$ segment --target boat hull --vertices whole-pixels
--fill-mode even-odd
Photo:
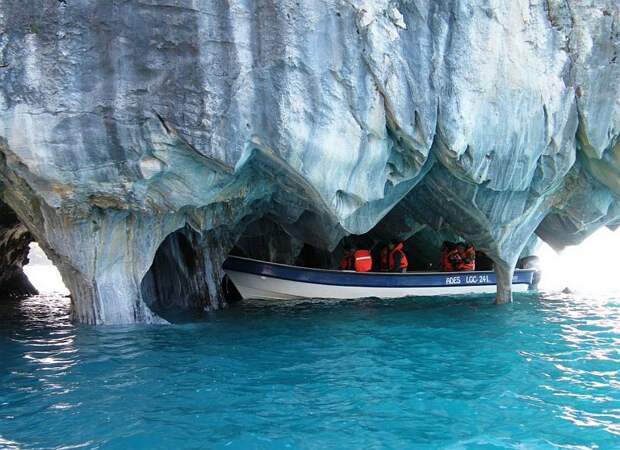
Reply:
[[[284,300],[306,298],[323,298],[350,299],[370,297],[387,298],[396,298],[412,296],[425,296],[471,294],[490,294],[496,292],[495,273],[487,271],[465,272],[439,272],[376,273],[370,272],[365,273],[311,269],[265,262],[239,257],[230,257],[224,264],[225,271],[244,299]],[[513,279],[513,292],[523,292],[531,289],[534,270],[517,270]]]

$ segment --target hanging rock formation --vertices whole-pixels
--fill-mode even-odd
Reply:
[[[401,237],[419,236],[429,242],[446,234],[467,238],[493,258],[499,281],[498,302],[510,301],[510,281],[517,259],[534,233],[557,247],[577,243],[598,227],[620,225],[620,6],[616,0],[451,0],[325,0],[209,1],[171,0],[100,1],[0,0],[0,195],[59,268],[71,292],[74,320],[90,323],[158,322],[158,308],[173,302],[183,307],[222,307],[221,263],[232,248],[242,252],[254,241],[263,244],[263,255],[293,261],[313,248],[330,254],[345,235],[395,229]]]

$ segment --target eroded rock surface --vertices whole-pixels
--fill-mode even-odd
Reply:
[[[0,176],[3,198],[59,268],[72,294],[74,319],[91,323],[159,322],[155,305],[177,295],[182,305],[223,306],[221,262],[235,245],[240,252],[253,240],[263,245],[261,256],[291,262],[317,248],[315,258],[325,261],[345,235],[370,233],[369,240],[393,232],[403,238],[419,238],[421,247],[445,236],[459,236],[473,242],[494,260],[500,283],[498,301],[510,300],[509,279],[533,232],[557,247],[578,242],[598,227],[620,225],[620,64],[620,6],[616,0],[418,1],[167,0],[103,1],[0,0]],[[161,274],[174,272],[175,278],[163,283]]]

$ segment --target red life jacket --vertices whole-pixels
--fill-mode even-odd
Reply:
[[[402,242],[396,245],[389,253],[388,261],[389,265],[389,270],[391,271],[395,269],[395,255],[400,252],[401,256],[399,269],[406,269],[408,266],[408,261],[406,256],[403,250],[403,244]]]
[[[388,260],[389,254],[389,248],[386,246],[381,249],[380,254],[380,270],[383,271],[388,271],[389,269],[389,264]]]
[[[362,250],[356,250],[353,255],[354,264],[354,268],[356,272],[369,272],[372,268],[372,257],[370,251],[361,249]]]
[[[457,266],[457,270],[464,271],[471,271],[475,270],[475,248],[471,245],[462,250],[459,251],[459,255],[461,259],[460,263]]]

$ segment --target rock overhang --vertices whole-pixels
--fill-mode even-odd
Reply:
[[[619,67],[614,60],[618,47],[618,5],[611,0],[595,6],[581,1],[527,5],[521,1],[490,7],[475,1],[441,3],[306,1],[301,6],[285,0],[257,4],[240,0],[229,4],[156,1],[115,6],[76,1],[65,6],[4,0],[0,4],[6,35],[2,45],[0,121],[3,197],[70,277],[85,306],[75,317],[88,322],[126,322],[155,320],[143,305],[139,286],[162,242],[172,233],[188,225],[203,237],[194,241],[213,248],[203,257],[221,260],[250,225],[267,217],[298,250],[303,242],[332,251],[345,234],[365,234],[382,221],[399,224],[404,235],[422,228],[464,237],[487,251],[508,274],[534,231],[557,247],[577,242],[597,227],[618,224]],[[223,275],[215,263],[210,278]]]

